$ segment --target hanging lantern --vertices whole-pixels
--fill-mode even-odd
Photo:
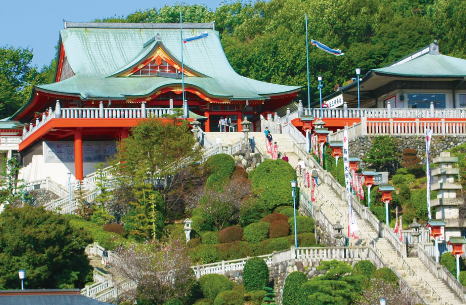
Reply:
[[[395,191],[395,188],[391,185],[386,185],[382,186],[379,186],[379,187],[378,191],[382,193],[382,196],[381,201],[385,203],[388,202],[392,201],[392,191]]]
[[[353,171],[353,169],[355,173],[358,169],[358,162],[362,161],[359,159],[361,158],[355,157],[349,157],[349,163],[350,171]]]
[[[466,245],[466,238],[464,237],[451,237],[449,242],[447,243],[450,245],[452,245],[452,255],[456,256],[457,255],[461,255],[464,253],[463,246],[465,243]]]
[[[441,220],[429,220],[426,226],[431,228],[431,232],[430,236],[434,237],[436,239],[442,237],[442,227],[445,227],[445,222]]]
[[[368,187],[372,187],[375,183],[374,180],[374,176],[378,175],[376,171],[363,171],[362,173],[364,177],[364,182],[363,184]]]
[[[342,152],[343,142],[341,141],[335,141],[333,142],[329,142],[329,145],[332,150],[332,157],[338,158],[342,156]]]

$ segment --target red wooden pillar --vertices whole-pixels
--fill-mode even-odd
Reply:
[[[124,139],[128,138],[128,130],[122,130],[120,133],[120,141]]]
[[[205,123],[205,132],[210,132],[210,115],[209,111],[205,111],[204,116],[208,118],[207,119]]]
[[[75,176],[76,180],[83,180],[83,156],[82,135],[82,130],[76,130],[74,134],[74,146],[75,166]]]
[[[239,111],[237,113],[237,130],[238,132],[242,132],[242,124],[241,126],[242,120],[242,113],[243,112]]]

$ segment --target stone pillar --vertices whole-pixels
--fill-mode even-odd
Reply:
[[[61,118],[61,108],[60,101],[58,100],[56,101],[55,114],[55,118]]]
[[[82,130],[76,130],[74,134],[74,147],[75,167],[75,174],[76,180],[83,180],[83,159],[82,138]]]
[[[299,100],[298,105],[298,116],[301,117],[304,115],[304,111],[302,101],[303,100]]]
[[[141,118],[146,118],[146,107],[145,102],[144,100],[141,104]]]
[[[348,117],[348,109],[347,104],[345,101],[343,104],[343,117],[346,118]]]

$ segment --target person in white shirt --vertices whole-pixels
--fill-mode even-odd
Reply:
[[[301,176],[302,171],[306,169],[306,165],[304,161],[300,159],[298,159],[298,163],[296,167],[295,168],[296,171],[299,167],[299,173]]]
[[[225,130],[225,120],[222,116],[219,122],[220,128],[220,132],[224,132]]]

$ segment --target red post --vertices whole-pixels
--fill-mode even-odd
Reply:
[[[242,120],[242,112],[240,111],[236,112],[238,113],[237,116],[237,131],[240,132],[242,131],[242,124],[241,126]]]
[[[205,111],[205,112],[204,116],[208,118],[207,119],[205,123],[205,132],[210,132],[210,115],[209,111]]]
[[[83,162],[82,131],[80,130],[76,130],[74,134],[74,145],[75,165],[75,174],[76,180],[83,180]]]
[[[127,138],[128,136],[128,130],[122,130],[120,133],[120,141]]]

